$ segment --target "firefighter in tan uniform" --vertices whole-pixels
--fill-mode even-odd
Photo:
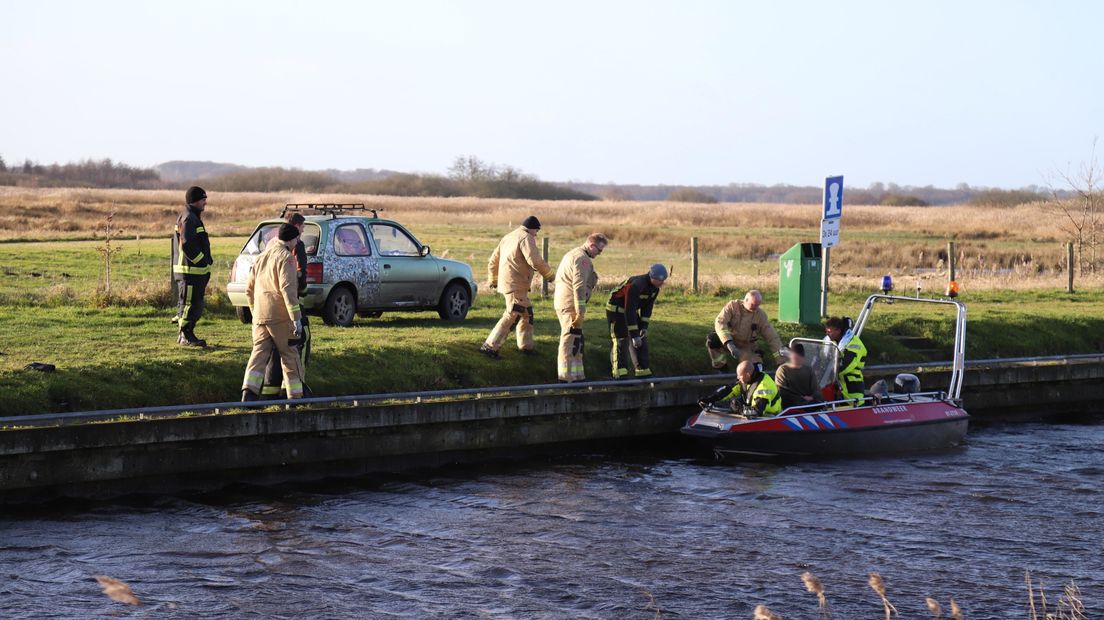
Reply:
[[[600,233],[592,233],[585,244],[570,251],[564,256],[557,270],[554,305],[561,327],[561,332],[557,363],[557,374],[561,382],[572,382],[585,380],[583,359],[584,345],[583,325],[588,301],[598,281],[598,276],[594,269],[593,259],[600,255],[608,244],[608,238]]]
[[[723,372],[728,371],[728,357],[730,356],[738,361],[762,362],[756,346],[760,338],[764,338],[771,349],[784,358],[786,353],[778,334],[761,308],[762,296],[759,291],[753,290],[748,292],[742,300],[733,300],[727,303],[715,319],[714,330],[707,338],[707,348],[714,371]]]
[[[278,233],[279,243],[271,240],[250,271],[246,291],[253,320],[252,338],[253,347],[243,380],[242,402],[257,400],[264,380],[267,367],[274,352],[280,357],[288,398],[302,398],[303,388],[301,363],[297,352],[289,342],[302,338],[303,327],[298,297],[297,263],[293,252],[299,236],[299,230],[292,224],[282,224]]]
[[[484,344],[480,348],[480,352],[494,359],[499,358],[499,351],[511,331],[516,328],[518,349],[524,354],[532,354],[534,345],[533,332],[533,312],[529,294],[534,272],[538,272],[550,283],[554,278],[554,272],[542,257],[536,243],[536,235],[542,226],[535,216],[528,216],[520,227],[502,238],[488,261],[489,286],[505,296],[506,308],[502,317],[490,333]]]

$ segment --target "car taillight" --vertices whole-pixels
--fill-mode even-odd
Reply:
[[[323,263],[308,263],[306,269],[306,283],[320,284],[323,282],[324,270]]]

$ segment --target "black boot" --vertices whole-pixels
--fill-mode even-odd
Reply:
[[[251,402],[258,401],[259,397],[256,393],[249,389],[243,389],[242,392],[241,402]]]
[[[186,326],[181,329],[178,344],[186,346],[206,347],[207,345],[206,341],[197,338],[190,326]]]

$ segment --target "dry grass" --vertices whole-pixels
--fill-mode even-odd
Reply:
[[[783,620],[781,616],[776,614],[764,605],[761,604],[756,606],[754,613],[754,620]]]
[[[648,256],[669,256],[681,263],[677,279],[687,278],[689,239],[697,236],[704,265],[702,283],[706,290],[760,286],[764,276],[777,274],[778,255],[796,242],[817,240],[820,207],[810,205],[547,201],[465,198],[416,198],[346,194],[212,193],[205,217],[208,229],[218,235],[243,235],[251,232],[257,220],[276,215],[286,202],[362,202],[434,239],[464,237],[472,241],[466,248],[455,248],[456,257],[481,267],[483,256],[501,233],[531,214],[537,214],[557,245],[599,229],[611,237],[611,249],[630,248]],[[866,290],[884,273],[895,275],[899,292],[912,292],[919,277],[926,291],[942,288],[947,269],[946,240],[957,240],[957,266],[964,290],[1059,288],[1064,287],[1064,233],[1057,218],[1039,217],[1037,206],[1009,208],[970,206],[938,207],[848,206],[843,221],[843,242],[833,253],[833,286],[839,290]],[[88,239],[111,211],[128,238],[168,237],[181,205],[181,191],[169,190],[40,189],[0,187],[0,240]],[[1078,278],[1078,287],[1104,287],[1104,274]],[[630,274],[602,273],[612,279]]]
[[[877,573],[869,573],[868,583],[872,590],[879,596],[884,608],[886,620],[890,620],[892,615],[897,614],[897,610],[887,598],[887,589],[883,578]]]
[[[810,572],[806,571],[801,577],[802,581],[808,592],[815,594],[818,600],[818,607],[822,618],[829,620],[833,618],[826,596],[824,587],[821,581]]]
[[[1079,587],[1072,581],[1065,585],[1053,613],[1049,609],[1049,605],[1042,580],[1033,581],[1030,571],[1025,571],[1025,581],[1029,595],[1028,608],[1030,620],[1087,620],[1088,618]]]
[[[129,585],[117,579],[107,576],[100,575],[94,577],[102,589],[104,594],[115,601],[134,606],[140,606],[142,602],[133,594]]]

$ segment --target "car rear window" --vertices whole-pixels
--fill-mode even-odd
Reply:
[[[243,249],[241,254],[256,255],[262,252],[270,240],[276,238],[281,223],[275,222],[261,225],[250,238]],[[317,253],[321,231],[319,225],[307,222],[301,237],[308,255],[313,255]]]

